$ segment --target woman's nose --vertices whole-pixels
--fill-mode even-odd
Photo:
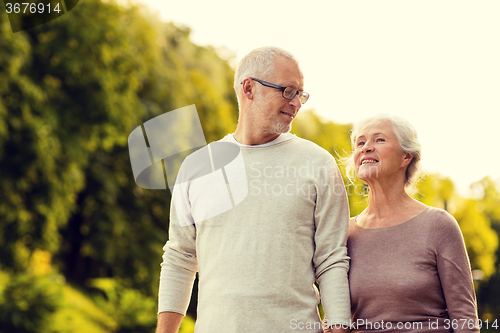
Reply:
[[[367,142],[367,144],[366,142],[364,146],[363,144],[362,151],[364,153],[368,152],[372,152],[374,151],[374,147],[371,144]]]

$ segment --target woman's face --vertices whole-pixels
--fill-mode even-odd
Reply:
[[[358,178],[366,182],[377,179],[382,181],[388,179],[393,179],[398,173],[402,172],[404,177],[407,166],[411,160],[412,156],[402,151],[399,145],[398,140],[391,123],[381,120],[375,120],[367,124],[360,129],[355,142],[354,161],[356,174]]]

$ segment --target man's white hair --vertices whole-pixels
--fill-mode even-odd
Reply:
[[[234,87],[238,100],[238,104],[240,101],[240,97],[241,83],[245,78],[252,77],[263,80],[266,80],[274,74],[275,66],[274,61],[277,55],[281,55],[298,63],[291,53],[281,48],[268,46],[255,49],[252,51],[241,60],[236,69],[234,83]]]

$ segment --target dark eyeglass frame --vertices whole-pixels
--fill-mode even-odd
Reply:
[[[295,89],[291,87],[285,87],[281,86],[268,82],[258,79],[251,77],[249,78],[265,86],[277,89],[282,91],[282,97],[288,100],[292,100],[295,96],[299,94],[299,100],[301,104],[305,104],[309,98],[310,97],[309,93]],[[288,92],[289,91],[292,97],[287,97],[285,96],[285,92],[288,88]],[[290,92],[290,88],[292,91]],[[292,92],[295,91],[295,93]]]

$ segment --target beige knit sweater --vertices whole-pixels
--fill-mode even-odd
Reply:
[[[334,159],[329,153],[312,142],[294,136],[289,140],[266,146],[241,146],[247,177],[248,195],[242,202],[226,212],[198,223],[193,222],[181,228],[174,206],[172,207],[168,241],[164,248],[159,297],[159,312],[168,311],[185,313],[188,304],[195,272],[199,271],[199,297],[196,333],[322,332],[316,305],[319,301],[314,282],[319,282],[322,302],[327,316],[332,321],[347,322],[350,317],[350,304],[347,278],[348,260],[346,247],[349,218],[348,203],[342,179]],[[196,190],[188,186],[186,196],[186,204],[199,210]]]

